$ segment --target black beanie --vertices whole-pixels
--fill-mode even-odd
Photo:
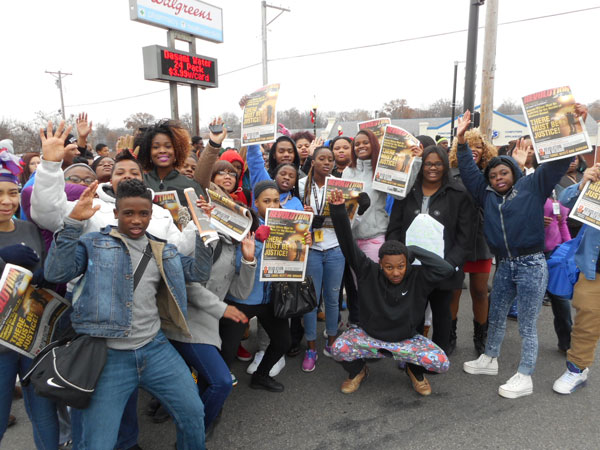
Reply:
[[[253,194],[254,192],[254,199],[256,200],[264,190],[270,189],[274,189],[279,192],[279,190],[278,186],[275,181],[271,180],[265,180],[258,182],[254,187]]]

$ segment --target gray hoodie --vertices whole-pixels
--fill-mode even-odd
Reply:
[[[362,216],[355,216],[352,226],[352,231],[354,239],[369,239],[385,234],[387,230],[389,221],[389,216],[385,210],[387,195],[388,194],[372,189],[373,171],[371,160],[362,160],[358,159],[356,168],[348,167],[342,172],[342,179],[347,179],[360,181],[364,182],[364,191],[369,195],[371,202],[370,206]]]

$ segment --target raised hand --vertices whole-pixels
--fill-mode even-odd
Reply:
[[[517,162],[522,171],[524,169],[527,158],[529,146],[525,144],[525,139],[520,138],[517,142],[514,149],[513,148],[512,156]]]
[[[600,180],[600,163],[596,163],[595,165],[589,168],[584,171],[582,179],[579,185],[579,190],[581,191],[587,182],[596,182]]]
[[[123,150],[129,150],[129,151],[133,150],[134,141],[134,137],[131,135],[125,135],[127,136],[122,136],[118,138],[116,145],[116,150],[117,154],[121,152]]]
[[[66,152],[77,148],[77,144],[69,144],[65,147],[65,141],[72,129],[72,125],[65,128],[65,122],[61,121],[55,133],[53,130],[53,126],[52,121],[48,121],[46,133],[45,134],[43,128],[40,128],[40,139],[42,143],[42,155],[44,160],[56,162],[62,162],[63,159]]]
[[[588,113],[588,109],[586,105],[578,103],[576,103],[575,106],[575,112],[577,117],[581,117],[584,122],[586,121]]]
[[[245,107],[247,103],[250,98],[249,96],[245,95],[240,99],[239,104],[240,108],[243,110]]]
[[[209,135],[209,139],[213,142],[218,145],[221,145],[224,140],[226,139],[227,135],[227,130],[223,121],[221,117],[212,120],[210,124],[211,125],[221,124],[223,125],[223,129],[222,133],[216,134],[215,134],[211,131]]]
[[[423,148],[422,144],[418,144],[420,145],[414,145],[409,148],[413,157],[421,157],[423,153]]]
[[[88,118],[87,113],[79,113],[76,122],[76,126],[79,139],[87,140],[87,138],[92,131],[92,121],[89,121],[88,125]]]
[[[465,133],[469,128],[471,124],[471,114],[468,109],[463,115],[463,116],[458,118],[457,127],[457,139],[459,144],[464,144],[466,141],[465,137]]]
[[[84,190],[75,206],[69,215],[70,218],[75,220],[82,221],[90,219],[100,208],[100,205],[93,206],[93,201],[98,184],[98,181],[94,181],[93,183]]]
[[[316,149],[317,148],[323,146],[324,141],[323,140],[322,138],[318,137],[312,141],[309,147],[309,154],[311,157]]]
[[[241,250],[244,260],[251,262],[255,260],[255,240],[254,233],[248,233],[245,238],[241,242]]]

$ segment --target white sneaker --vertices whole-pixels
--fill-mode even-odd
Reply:
[[[497,359],[483,354],[478,357],[478,359],[471,361],[464,362],[463,366],[463,370],[468,373],[473,374],[496,375],[498,374],[498,364]]]
[[[586,383],[589,370],[588,367],[580,373],[572,372],[568,369],[554,382],[553,387],[554,391],[560,394],[569,394],[581,387],[584,387]]]
[[[270,377],[274,377],[278,375],[285,366],[286,362],[285,361],[285,356],[282,356],[269,371],[269,375]]]
[[[532,380],[531,376],[522,374],[518,372],[506,382],[506,384],[500,386],[498,392],[500,396],[513,399],[521,397],[532,394],[533,388]]]
[[[255,373],[262,360],[264,356],[265,351],[257,351],[252,362],[251,362],[246,371],[247,373],[251,375]]]

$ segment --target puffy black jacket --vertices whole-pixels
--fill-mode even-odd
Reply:
[[[476,209],[465,188],[459,184],[451,181],[442,185],[438,191],[430,198],[428,206],[428,214],[444,226],[444,259],[454,267],[456,271],[453,277],[439,284],[439,289],[451,290],[461,288],[464,275],[462,268],[464,263],[472,254],[474,247],[477,220]],[[407,231],[413,221],[421,212],[423,196],[421,185],[418,180],[404,199],[394,201],[385,240],[395,239],[405,243]]]

